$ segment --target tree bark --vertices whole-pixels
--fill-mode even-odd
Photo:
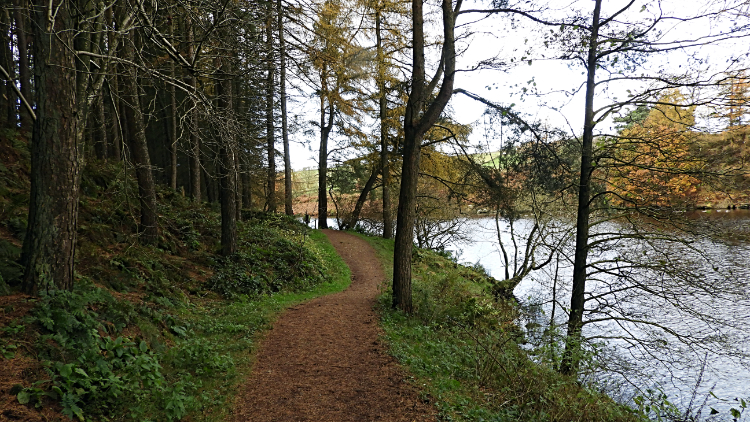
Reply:
[[[290,156],[290,152],[287,123],[287,106],[286,81],[286,55],[284,29],[282,1],[278,0],[277,3],[280,58],[280,100],[282,131],[282,136],[284,152],[284,164],[285,174],[284,183],[285,213],[290,216],[294,215],[292,203],[293,199],[292,184],[292,172]]]
[[[119,77],[116,75],[111,75],[109,90],[109,103],[111,112],[112,128],[112,143],[113,157],[115,161],[122,161],[123,157],[122,151],[123,143],[123,132],[124,132],[122,123],[123,121],[122,109],[120,106],[120,102],[117,98],[119,95]]]
[[[87,55],[80,55],[76,54],[76,61],[75,61],[77,73],[76,83],[77,117],[79,121],[77,125],[78,135],[78,139],[81,144],[82,151],[86,151],[90,146],[83,145],[86,130],[91,128],[93,121],[90,117],[90,111],[91,103],[88,97],[90,91],[91,69],[91,58]],[[76,51],[91,51],[92,39],[92,25],[88,15],[93,13],[88,4],[88,0],[70,0],[75,2],[77,11],[74,15],[76,21],[75,25],[76,31],[74,42]]]
[[[230,130],[218,140],[220,147],[220,170],[219,179],[221,210],[222,230],[221,235],[222,255],[229,256],[237,252],[237,223],[236,176],[234,134]],[[218,108],[225,113],[228,119],[231,113],[232,82],[227,58],[222,58],[220,81],[218,85]]]
[[[380,126],[381,162],[382,187],[383,191],[382,196],[382,206],[383,230],[382,237],[389,240],[393,235],[393,224],[391,212],[390,181],[390,170],[388,152],[388,134],[386,122],[387,120],[387,96],[385,84],[385,60],[382,43],[381,24],[381,6],[378,5],[375,12],[376,34],[376,45],[378,65],[379,112]]]
[[[105,160],[109,158],[109,146],[106,119],[105,106],[106,98],[104,90],[102,89],[100,94],[96,103],[97,121],[96,128],[98,140],[97,144],[98,146],[98,158]]]
[[[235,166],[233,174],[234,176],[235,184],[236,212],[236,217],[237,221],[242,221],[242,216],[241,212],[243,208],[243,183],[241,175],[241,160],[240,155],[239,148],[235,148],[236,153],[235,155],[234,162]]]
[[[127,103],[124,112],[126,118],[128,130],[127,137],[130,155],[135,171],[139,190],[140,212],[140,225],[139,230],[143,244],[153,244],[157,242],[159,233],[155,186],[150,160],[143,116],[139,100],[137,81],[137,69],[129,67],[122,73],[123,91],[123,98]],[[130,40],[125,43],[124,47],[126,59],[133,61],[133,47],[129,44]]]
[[[245,164],[245,170],[241,173],[243,194],[243,203],[247,209],[252,209],[253,205],[252,200],[253,200],[252,195],[251,183],[250,168],[247,155],[244,155],[242,158]]]
[[[443,32],[443,79],[438,93],[428,106],[427,101],[437,80],[440,70],[428,86],[425,82],[425,56],[423,0],[412,0],[412,24],[413,32],[412,55],[412,84],[404,116],[404,146],[401,185],[400,189],[394,255],[393,294],[392,306],[410,314],[412,310],[411,285],[411,266],[416,208],[416,197],[423,136],[435,123],[452,96],[455,73],[455,18],[461,6],[462,0],[458,0],[454,9],[450,0],[442,0]]]
[[[328,123],[326,123],[325,93],[327,92],[326,87],[325,78],[324,76],[322,87],[320,101],[320,118],[321,134],[319,152],[318,191],[318,229],[328,229],[328,207],[327,177],[328,159],[328,142],[330,133],[333,125],[334,113],[335,110],[333,101],[329,98],[328,111]],[[327,74],[324,69],[323,75]]]
[[[178,125],[178,114],[176,98],[176,89],[174,84],[170,84],[170,107],[171,115],[170,121],[171,125],[170,164],[170,186],[173,190],[177,190],[178,163],[177,144],[178,137],[177,135]],[[176,67],[174,60],[170,60],[170,65],[171,75],[174,80],[177,76]],[[174,35],[174,20],[172,20],[170,26],[170,34]]]
[[[31,73],[29,63],[26,17],[21,10],[31,10],[20,0],[13,1],[15,9],[14,13],[16,24],[16,32],[19,61],[19,73],[20,89],[23,96],[30,104],[34,104],[31,92]],[[21,120],[21,128],[25,131],[30,131],[33,125],[33,121],[31,116],[25,107],[21,106],[19,112]]]
[[[192,197],[195,202],[201,202],[201,150],[200,139],[198,135],[198,117],[195,108],[198,105],[194,102],[193,109],[189,111],[190,131],[190,146],[191,150],[190,159],[190,192]],[[185,24],[188,39],[187,44],[187,51],[188,59],[192,62],[195,54],[194,45],[194,36],[193,29],[190,17],[186,17]],[[194,75],[187,73],[185,79],[187,84],[191,86],[193,90],[197,90],[197,80]]]
[[[276,197],[276,174],[275,151],[273,113],[274,85],[274,74],[273,33],[272,29],[273,21],[273,14],[272,3],[269,2],[267,7],[266,36],[266,46],[267,50],[266,63],[268,67],[266,86],[266,134],[268,163],[267,184],[268,188],[267,195],[267,208],[269,212],[276,212],[277,208]]]
[[[595,75],[597,64],[597,54],[600,14],[602,0],[595,0],[587,62],[587,71],[585,115],[582,144],[577,216],[576,237],[571,305],[567,327],[566,342],[560,369],[562,374],[573,375],[578,372],[582,339],[581,334],[583,323],[583,314],[585,302],[585,292],[589,231],[591,185],[593,146]]]
[[[74,282],[74,265],[76,249],[81,160],[76,126],[77,122],[76,81],[73,35],[73,22],[67,1],[55,0],[35,0],[35,30],[34,57],[45,59],[35,62],[34,72],[37,101],[36,114],[31,143],[31,187],[29,207],[28,228],[23,245],[22,262],[25,267],[22,287],[25,292],[35,295],[41,292],[57,289],[72,289]],[[53,23],[48,20],[48,12],[56,14]]]
[[[2,117],[5,119],[6,127],[11,128],[15,128],[17,124],[15,101],[16,95],[12,87],[13,81],[10,81],[15,78],[15,68],[12,51],[13,48],[11,34],[12,20],[6,8],[0,16],[0,31],[3,31],[0,35],[0,63],[6,70],[9,74],[11,80],[6,80],[3,82],[4,90],[4,95],[7,100],[3,102],[2,113]]]

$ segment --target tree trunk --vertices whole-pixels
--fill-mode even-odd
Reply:
[[[241,172],[243,195],[243,202],[244,206],[248,209],[252,209],[253,205],[252,200],[252,194],[251,183],[250,170],[246,154],[243,158],[245,165],[245,171]]]
[[[285,213],[290,216],[294,215],[292,203],[293,199],[292,184],[292,170],[291,165],[287,123],[287,113],[286,74],[286,57],[283,16],[282,0],[277,0],[278,18],[278,23],[280,55],[280,83],[282,136],[284,152],[284,164],[285,174],[284,183]]]
[[[236,148],[236,153],[234,161],[235,166],[233,174],[235,181],[236,214],[237,221],[242,221],[242,217],[241,213],[243,206],[243,183],[241,175],[241,160],[239,156],[239,148]]]
[[[140,225],[139,230],[143,244],[153,244],[157,242],[159,229],[156,201],[155,185],[150,160],[143,116],[139,100],[137,81],[137,70],[130,66],[122,73],[123,91],[123,98],[127,103],[124,112],[126,118],[128,130],[127,137],[130,155],[135,171],[139,190],[140,212]],[[132,47],[127,40],[124,47],[126,59],[133,60],[133,55]]]
[[[91,58],[87,55],[80,55],[76,54],[76,63],[77,76],[76,83],[77,117],[79,121],[77,125],[78,135],[78,139],[81,144],[81,151],[87,151],[92,145],[83,145],[83,140],[86,140],[85,134],[87,129],[91,129],[93,122],[90,115],[90,108],[91,104],[88,97],[90,87],[91,71]],[[77,19],[76,26],[76,33],[74,41],[76,51],[91,51],[92,39],[92,26],[88,16],[93,12],[89,9],[88,0],[69,0],[75,1],[77,13],[73,15]]]
[[[170,186],[173,190],[177,190],[178,166],[178,135],[177,137],[178,126],[177,122],[178,118],[176,99],[175,86],[170,83],[170,145],[169,149],[170,155]],[[175,67],[174,61],[172,61],[172,75],[175,75],[174,69]]]
[[[4,92],[0,95],[4,95],[7,100],[2,103],[3,105],[1,112],[6,124],[7,128],[15,128],[17,124],[15,101],[16,95],[12,87],[12,81],[15,77],[15,68],[12,51],[13,50],[11,34],[11,17],[6,8],[0,16],[0,44],[0,63],[6,70],[9,74],[11,80],[5,80],[3,84]]]
[[[107,84],[109,97],[107,103],[110,109],[110,119],[112,122],[112,158],[118,162],[123,159],[122,149],[123,129],[122,111],[119,98],[120,93],[119,86],[119,78],[117,70],[120,66],[114,65],[112,75],[108,77]],[[113,46],[116,42],[118,35],[110,29],[107,33],[107,46]],[[106,20],[111,28],[115,20],[113,8],[108,8],[105,12]],[[110,54],[115,55],[117,51],[110,51]]]
[[[334,105],[329,97],[328,124],[324,121],[326,117],[324,89],[321,93],[320,104],[321,109],[320,113],[321,135],[319,151],[318,190],[318,229],[327,229],[328,207],[327,179],[328,157],[328,141],[333,122],[334,110]],[[322,85],[325,87],[325,83]]]
[[[25,99],[31,104],[33,104],[33,100],[31,92],[31,75],[29,63],[26,17],[22,12],[24,10],[31,10],[20,0],[14,0],[15,11],[14,13],[16,24],[16,32],[19,61],[19,72],[20,90]],[[30,131],[33,125],[32,118],[25,106],[21,105],[19,112],[21,119],[21,128],[25,131]]]
[[[226,133],[219,133],[220,139],[218,139],[220,160],[219,179],[219,188],[220,192],[222,228],[221,237],[222,255],[229,256],[237,252],[237,215],[236,156],[235,135],[231,123]],[[220,63],[217,88],[218,110],[224,114],[224,119],[232,119],[232,76],[230,70],[229,57],[219,57]]]
[[[178,148],[177,143],[178,138],[177,134],[178,126],[178,114],[176,98],[176,89],[174,84],[169,84],[170,88],[170,106],[171,116],[170,120],[171,124],[170,167],[170,186],[173,190],[177,190],[178,162],[178,156],[177,152]],[[174,59],[170,61],[172,79],[176,79],[177,75]],[[174,20],[172,20],[170,26],[170,35],[174,35]]]
[[[428,86],[425,82],[425,57],[423,0],[412,0],[412,31],[413,35],[412,52],[412,84],[404,116],[404,150],[401,185],[400,189],[394,255],[393,294],[392,306],[408,313],[412,312],[411,285],[411,265],[415,218],[416,196],[421,153],[421,144],[424,134],[434,125],[452,96],[455,73],[455,17],[460,9],[463,0],[458,0],[454,9],[451,0],[442,0],[443,30],[443,70],[441,68]],[[438,81],[441,70],[444,74],[439,92],[427,106],[427,101]]]
[[[412,313],[411,280],[411,263],[416,212],[416,202],[417,186],[421,156],[421,147],[422,135],[410,128],[405,132],[401,185],[398,208],[396,233],[394,246],[393,291],[393,301],[392,306],[408,313]]]
[[[189,117],[190,127],[189,132],[191,153],[190,154],[190,192],[192,197],[195,202],[201,202],[201,150],[200,139],[198,135],[198,117],[197,112],[194,108],[198,105],[194,103]],[[190,17],[186,17],[185,24],[188,39],[187,46],[187,51],[188,59],[192,62],[194,55],[194,36],[193,29]],[[197,78],[188,72],[185,77],[185,81],[195,91],[197,91]]]
[[[599,24],[600,13],[602,0],[595,0],[587,63],[587,74],[584,131],[582,141],[581,162],[577,216],[575,255],[574,260],[572,293],[565,348],[560,369],[562,374],[572,375],[577,374],[580,360],[585,292],[589,231],[590,206],[593,145],[595,77],[595,73],[597,65],[597,55]]]
[[[387,95],[385,85],[385,59],[382,45],[381,22],[381,8],[379,4],[376,10],[375,20],[376,26],[376,43],[378,66],[379,111],[380,127],[381,159],[381,164],[382,186],[383,190],[382,199],[383,211],[382,215],[383,221],[383,238],[390,239],[393,235],[393,224],[391,212],[390,181],[390,172],[388,152],[388,133],[386,124],[387,114]]]
[[[275,152],[273,115],[274,83],[274,61],[272,31],[273,16],[272,3],[269,2],[267,7],[266,34],[266,46],[267,50],[266,63],[268,67],[266,85],[266,134],[268,163],[267,184],[268,188],[267,193],[267,210],[270,212],[276,212],[277,208],[276,199],[276,175]]]
[[[102,90],[95,104],[97,116],[96,121],[96,128],[95,128],[97,135],[96,149],[98,158],[104,160],[109,157],[109,148],[105,110],[105,104],[106,98],[104,90]]]
[[[119,95],[119,77],[116,75],[112,75],[109,93],[109,104],[111,109],[112,131],[112,146],[114,160],[119,162],[123,160],[122,148],[123,146],[123,132],[124,132],[122,123],[123,121],[122,109],[120,106],[120,102],[117,98]]]
[[[80,179],[80,155],[76,124],[76,81],[73,36],[73,22],[69,8],[69,2],[57,0],[36,0],[35,5],[35,32],[34,57],[45,59],[35,62],[34,71],[37,100],[36,114],[31,143],[31,187],[29,207],[28,228],[23,245],[22,262],[25,267],[22,289],[30,294],[57,289],[72,289],[74,281],[74,268],[76,245]],[[51,22],[47,19],[48,13],[54,13],[55,19]]]
[[[372,171],[371,174],[358,198],[353,211],[349,218],[344,223],[342,229],[347,230],[353,229],[359,221],[359,217],[366,201],[368,195],[377,179],[379,172],[378,166],[375,166]]]
[[[220,157],[216,153],[212,160],[208,160],[201,168],[203,172],[203,176],[202,178],[205,189],[206,195],[206,201],[210,203],[215,203],[219,200],[218,196],[217,187],[216,181],[214,177],[215,171],[213,163]]]

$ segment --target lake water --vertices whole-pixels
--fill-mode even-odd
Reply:
[[[619,398],[626,401],[636,393],[636,388],[661,388],[680,408],[700,407],[708,395],[707,405],[727,414],[730,407],[738,407],[732,398],[750,398],[750,368],[742,357],[716,353],[721,341],[731,344],[739,354],[750,354],[748,339],[750,328],[750,245],[741,241],[723,242],[696,237],[692,248],[656,240],[648,243],[629,239],[605,242],[589,254],[589,262],[599,261],[598,273],[591,275],[586,288],[599,297],[586,303],[591,312],[587,318],[603,320],[584,327],[584,336],[600,337],[609,356],[604,360],[622,359],[622,364],[631,368],[625,373],[618,373],[621,366],[611,368],[611,372],[595,376],[599,382],[608,382],[618,386]],[[554,262],[541,270],[530,273],[513,293],[526,305],[539,304],[537,313],[531,319],[547,328],[552,314],[552,292],[555,285],[555,321],[563,328],[567,317],[562,308],[569,306],[570,284],[572,277],[572,253],[569,245],[556,266]],[[461,262],[482,265],[494,278],[503,279],[505,271],[494,218],[479,218],[466,221],[470,241],[450,246]],[[699,213],[691,219],[728,233],[747,233],[750,229],[750,212],[744,211]],[[658,330],[650,330],[648,325],[629,322],[625,319],[657,322],[682,335],[694,336],[710,343],[708,347],[691,350],[668,335],[660,335]],[[514,225],[520,260],[526,243],[521,239],[530,232],[531,221],[521,220]],[[512,263],[514,250],[508,224],[501,222],[502,239]],[[663,260],[671,260],[663,265],[688,268],[687,273],[665,276],[658,271]],[[602,233],[617,233],[621,228],[612,222],[593,230]],[[643,348],[633,342],[631,337],[637,337],[653,346],[656,351]],[[647,269],[637,269],[622,262],[633,262],[633,258],[646,265]],[[566,233],[558,224],[556,236],[561,239]],[[731,293],[710,294],[710,288]],[[730,403],[709,396],[709,391]],[[529,333],[531,337],[542,331],[532,329]],[[708,416],[707,407],[702,416]]]
[[[697,212],[689,217],[694,222],[708,226],[730,241],[721,242],[696,238],[694,245],[703,255],[698,256],[690,249],[656,241],[648,244],[626,239],[606,243],[589,254],[589,262],[601,260],[600,273],[590,276],[586,289],[607,296],[590,315],[649,319],[685,335],[693,333],[707,341],[722,340],[731,343],[738,354],[750,355],[750,244],[733,237],[750,234],[750,210],[727,211]],[[708,416],[710,406],[722,412],[715,420],[732,420],[727,414],[731,407],[739,408],[735,398],[750,398],[750,363],[744,357],[715,353],[718,347],[715,343],[692,351],[676,342],[664,344],[666,337],[644,330],[642,326],[609,320],[590,324],[584,328],[584,335],[602,337],[608,362],[621,359],[610,371],[593,376],[609,394],[622,401],[628,401],[641,390],[660,389],[680,408],[698,408],[705,403],[702,419]],[[524,304],[538,311],[525,322],[541,323],[542,327],[527,331],[532,339],[551,323],[553,291],[557,305],[554,310],[555,320],[563,332],[567,316],[563,310],[569,303],[572,274],[572,254],[569,245],[562,247],[571,258],[566,258],[565,254],[542,270],[531,272],[515,289],[514,294]],[[470,265],[479,264],[493,277],[503,280],[505,272],[494,218],[475,218],[464,221],[468,240],[448,246],[460,262]],[[691,268],[683,280],[664,279],[657,270],[638,271],[611,264],[627,254],[646,257],[640,262],[658,261],[667,256]],[[531,220],[519,220],[513,227],[517,242],[514,249],[508,223],[500,223],[501,237],[511,264],[518,249],[518,261],[523,260],[524,238],[531,230]],[[644,289],[624,289],[628,293],[614,294],[617,287],[623,287],[622,281],[643,283]],[[555,237],[559,239],[571,234],[571,224],[561,223],[555,229]],[[621,228],[612,222],[592,230],[601,233],[615,233]],[[654,344],[658,353],[633,344],[629,336]],[[731,290],[731,294],[705,295],[701,290],[708,287]],[[679,283],[690,283],[690,275],[708,281],[681,288]],[[659,295],[645,294],[643,290],[660,288]],[[336,228],[336,220],[328,219],[329,227]],[[717,321],[702,321],[707,317],[715,316]],[[718,320],[723,320],[731,326],[723,326]],[[545,251],[538,251],[537,256],[544,256]],[[714,394],[723,401],[710,396],[709,391]],[[317,222],[312,218],[311,227]]]

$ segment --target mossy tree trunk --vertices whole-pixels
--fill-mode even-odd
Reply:
[[[57,0],[36,0],[34,6],[34,57],[45,59],[35,61],[34,72],[37,104],[31,144],[31,187],[29,209],[28,228],[23,246],[22,259],[25,269],[22,288],[25,292],[35,295],[43,291],[58,289],[72,289],[74,282],[74,263],[76,250],[81,161],[77,127],[76,77],[73,38],[73,20],[69,9],[71,2]],[[55,15],[55,19],[50,23],[48,12]]]

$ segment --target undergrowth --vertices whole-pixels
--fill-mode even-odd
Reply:
[[[412,286],[414,309],[412,316],[391,309],[391,291],[386,287],[380,298],[382,323],[392,354],[414,374],[415,379],[438,408],[442,421],[634,421],[643,419],[637,412],[614,402],[608,397],[579,384],[574,379],[561,376],[550,366],[533,362],[520,346],[524,341],[524,333],[517,327],[518,307],[513,299],[496,299],[492,292],[494,283],[481,271],[465,267],[435,252],[419,250],[414,254]],[[368,241],[376,248],[388,274],[392,272],[393,241],[369,237]]]
[[[25,224],[23,202],[3,199],[2,225],[7,238],[0,238],[0,294],[15,294],[3,311],[19,317],[0,321],[0,367],[22,355],[37,363],[24,369],[24,378],[10,389],[19,404],[41,408],[57,407],[67,418],[82,421],[116,420],[161,421],[182,419],[215,421],[223,420],[231,409],[238,384],[248,372],[256,340],[282,310],[299,301],[345,289],[349,281],[349,270],[321,232],[313,231],[287,216],[245,212],[239,226],[239,251],[228,258],[219,256],[220,219],[215,205],[195,203],[166,187],[158,190],[161,237],[155,246],[138,245],[136,188],[132,176],[120,164],[90,163],[83,173],[76,283],[73,291],[55,291],[37,298],[18,295],[21,272],[18,262]],[[22,197],[24,186],[6,181],[3,166],[0,170],[0,188]]]

